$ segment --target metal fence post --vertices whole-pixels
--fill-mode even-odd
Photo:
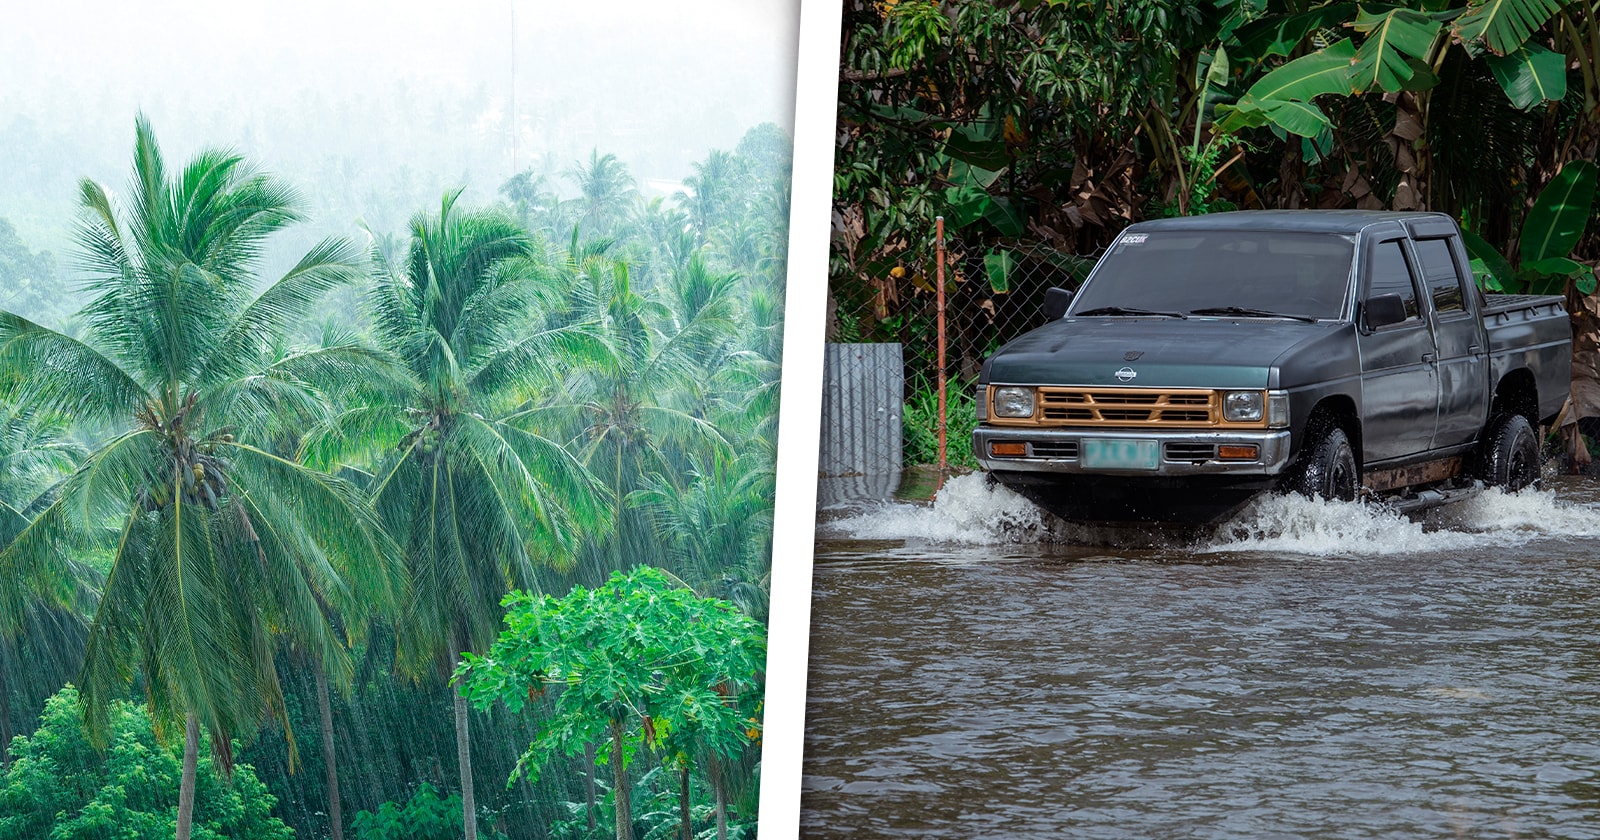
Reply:
[[[936,245],[937,351],[937,401],[938,423],[938,467],[941,483],[948,470],[946,440],[947,427],[946,408],[946,333],[945,310],[945,251],[944,218],[939,215],[936,219]]]

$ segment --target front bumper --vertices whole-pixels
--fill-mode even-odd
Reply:
[[[1241,431],[1129,431],[1058,428],[1039,429],[979,426],[973,434],[973,449],[979,463],[988,471],[1051,473],[1093,475],[1182,477],[1203,475],[1274,476],[1284,471],[1291,457],[1291,443],[1289,430]],[[1083,441],[1091,439],[1112,440],[1155,440],[1160,447],[1161,455],[1155,469],[1117,470],[1084,468],[1077,459]],[[1217,448],[1225,445],[1257,446],[1256,459],[1218,459]],[[992,456],[990,442],[1023,443],[1027,448],[1027,455]]]

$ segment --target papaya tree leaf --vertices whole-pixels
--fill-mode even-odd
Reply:
[[[1558,101],[1566,95],[1566,60],[1564,55],[1547,49],[1535,43],[1527,43],[1514,53],[1504,56],[1490,56],[1485,60],[1491,72],[1516,108],[1525,110],[1545,101]]]
[[[1564,257],[1570,254],[1581,236],[1591,214],[1596,184],[1597,168],[1591,161],[1575,160],[1566,164],[1540,193],[1524,220],[1520,240],[1520,253],[1524,264],[1541,261],[1551,257]]]
[[[1561,6],[1559,0],[1477,0],[1469,3],[1466,11],[1456,18],[1452,26],[1452,35],[1456,41],[1471,49],[1485,47],[1494,54],[1504,56],[1516,52],[1533,32],[1543,25],[1558,12]]]
[[[1474,261],[1482,264],[1487,274],[1493,281],[1493,286],[1486,283],[1482,284],[1485,289],[1491,291],[1512,291],[1515,287],[1515,275],[1509,261],[1493,246],[1477,234],[1469,230],[1462,229],[1463,241],[1470,256]]]
[[[1015,267],[1015,261],[1010,251],[1002,248],[997,248],[989,251],[984,258],[985,269],[990,283],[991,290],[998,295],[1009,291],[1009,279]]]
[[[1408,59],[1426,59],[1442,24],[1426,15],[1408,9],[1396,8],[1378,15],[1361,8],[1351,27],[1366,35],[1350,69],[1352,86],[1359,92],[1377,87],[1390,92],[1403,90],[1416,72]]]

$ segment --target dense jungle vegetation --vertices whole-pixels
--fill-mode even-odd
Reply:
[[[844,0],[831,278],[830,332],[874,340],[926,341],[932,310],[934,217],[943,216],[955,242],[948,285],[963,307],[1000,326],[1035,312],[1043,286],[1070,284],[1123,227],[1139,219],[1234,209],[1285,208],[1427,209],[1450,213],[1467,231],[1480,281],[1487,289],[1565,294],[1576,331],[1573,400],[1566,422],[1600,416],[1600,305],[1593,268],[1600,258],[1594,215],[1595,155],[1600,145],[1600,4],[1557,0],[1411,0],[1377,3],[1282,0],[1012,0],[996,3],[961,0]],[[952,361],[957,375],[975,371],[976,357]],[[1573,457],[1588,459],[1569,428]]]
[[[770,123],[750,130],[733,151],[711,151],[673,198],[644,200],[617,157],[597,151],[562,172],[528,170],[506,178],[495,201],[472,207],[457,190],[417,209],[403,233],[362,227],[320,241],[267,277],[262,254],[306,214],[297,188],[226,149],[169,162],[149,121],[138,118],[128,183],[80,181],[73,253],[35,252],[0,218],[0,838],[343,838],[752,836],[755,827],[788,198],[790,138]]]

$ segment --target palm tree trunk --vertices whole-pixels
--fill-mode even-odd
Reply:
[[[680,815],[683,840],[692,840],[692,829],[690,805],[690,769],[686,761],[681,771],[680,794]]]
[[[322,742],[326,773],[326,782],[331,840],[343,840],[341,804],[331,714],[331,708],[327,678],[322,664],[319,659],[314,666],[319,712],[321,723]]]
[[[189,840],[191,833],[196,784],[196,774],[198,739],[198,721],[192,712],[187,714],[185,744],[175,836],[175,840]]]
[[[631,818],[631,799],[626,770],[623,765],[624,759],[623,739],[624,735],[622,721],[618,719],[611,722],[612,734],[611,763],[614,786],[613,790],[615,809],[615,827],[617,840],[635,840]]]
[[[455,713],[458,761],[462,799],[464,830],[465,840],[476,840],[477,836],[475,800],[472,779],[468,713],[466,701],[463,695],[452,689]]]

